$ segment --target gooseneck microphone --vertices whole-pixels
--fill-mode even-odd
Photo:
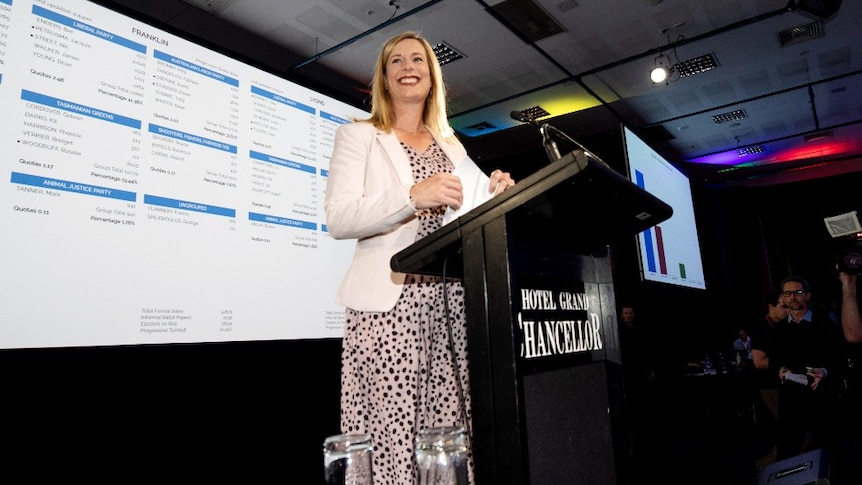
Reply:
[[[510,112],[510,117],[515,120],[520,122],[531,123],[534,121],[527,113],[523,111],[514,110]]]
[[[539,127],[539,131],[542,137],[542,144],[547,156],[552,163],[562,158],[556,142],[552,136],[553,131],[582,150],[587,155],[598,160],[602,160],[597,157],[585,147],[562,131],[548,123],[544,123]],[[526,123],[535,124],[535,119],[530,116],[526,111],[512,110],[509,117],[517,121]]]
[[[542,136],[542,144],[551,163],[560,159],[561,155],[555,141],[551,137],[549,131],[552,128],[547,122],[540,127],[540,132]]]
[[[581,149],[585,154],[595,159],[604,163],[601,159],[589,150],[583,145],[566,134],[566,133],[551,125],[546,123],[543,126],[547,132],[549,130],[558,134],[564,138],[569,142]],[[543,138],[545,135],[543,132]],[[546,149],[547,152],[547,146]]]

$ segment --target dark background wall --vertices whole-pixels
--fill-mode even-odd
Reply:
[[[160,479],[187,477],[196,481],[241,478],[243,483],[273,482],[310,484],[323,483],[322,442],[326,436],[338,433],[340,352],[340,339],[90,348],[7,350],[0,352],[2,406],[5,464],[28,477],[53,476],[116,483],[144,477]]]

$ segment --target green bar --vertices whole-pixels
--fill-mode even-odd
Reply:
[[[682,279],[686,279],[685,265],[682,263],[680,263],[679,266],[680,274]]]

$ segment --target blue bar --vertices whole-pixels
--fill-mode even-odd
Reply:
[[[212,148],[235,154],[237,153],[237,146],[210,139],[173,129],[150,123],[148,127],[149,132],[160,135],[200,145],[208,148]]]
[[[147,204],[183,210],[229,217],[235,217],[236,213],[234,209],[212,206],[199,203],[168,198],[145,194],[143,203]]]
[[[259,213],[249,212],[249,220],[259,222],[289,226],[304,229],[317,230],[317,224],[312,222],[286,218],[282,217],[268,215]]]
[[[255,94],[300,110],[301,111],[311,114],[315,114],[316,112],[315,108],[298,102],[255,86],[251,86],[251,93]]]
[[[155,50],[153,56],[155,58],[197,73],[238,88],[239,82],[238,80],[196,64],[191,63],[185,60],[177,58],[161,51]]]
[[[647,228],[644,232],[644,250],[647,260],[647,267],[650,272],[656,272],[656,263],[654,251],[654,240],[652,228]],[[637,186],[644,190],[646,190],[644,177],[642,172],[635,170],[635,182]]]
[[[141,121],[131,118],[93,108],[68,101],[48,96],[22,89],[21,96],[22,100],[33,102],[69,112],[78,114],[130,127],[137,129],[141,129]]]
[[[345,124],[351,121],[337,116],[333,114],[322,111],[320,113],[320,118],[340,124]]]
[[[12,5],[12,0],[0,0],[0,4],[1,3],[9,5]]]
[[[648,271],[652,272],[656,272],[656,262],[654,252],[653,236],[653,232],[651,228],[649,228],[644,231],[644,239],[645,247],[644,249],[646,254]]]
[[[68,181],[12,172],[11,177],[11,182],[26,185],[48,189],[58,190],[82,194],[134,202],[136,199],[136,193],[88,184],[84,184]]]
[[[144,54],[147,52],[147,47],[144,45],[119,36],[65,16],[33,4],[32,11],[34,15],[40,16],[52,21],[76,30],[87,33],[99,38]]]
[[[261,161],[276,164],[304,172],[316,174],[316,168],[312,166],[296,162],[265,154],[261,152],[250,150],[249,154],[250,158]]]
[[[326,177],[328,177],[328,169],[325,169],[321,168],[320,171],[320,175]]]

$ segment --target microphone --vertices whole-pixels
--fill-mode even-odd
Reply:
[[[534,120],[527,115],[524,111],[514,110],[510,112],[510,117],[515,120],[521,122],[532,123]]]
[[[549,133],[550,126],[547,122],[540,127],[540,132],[542,136],[542,143],[550,162],[555,162],[561,158],[561,155],[555,141],[551,137]]]
[[[542,131],[543,139],[543,143],[545,146],[547,153],[548,149],[548,143],[553,144],[553,148],[556,149],[556,145],[547,133],[548,129],[554,131],[579,148],[588,156],[604,163],[601,159],[580,143],[572,138],[564,132],[553,126],[547,123],[546,123],[541,127],[545,130]],[[558,159],[560,157],[559,152],[555,152]]]

